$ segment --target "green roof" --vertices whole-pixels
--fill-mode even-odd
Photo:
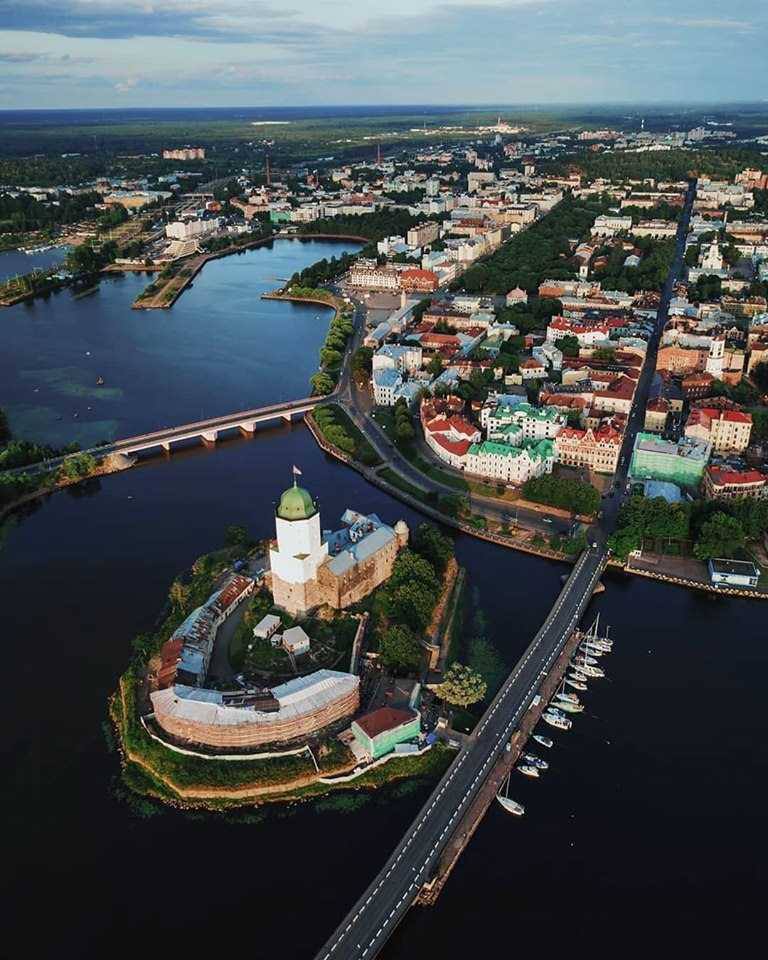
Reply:
[[[316,505],[308,491],[294,483],[294,485],[283,492],[277,510],[277,516],[282,519],[290,521],[307,519],[313,516],[317,511]]]

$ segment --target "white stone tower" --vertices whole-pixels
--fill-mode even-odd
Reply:
[[[270,563],[272,575],[272,587],[275,603],[293,613],[302,613],[316,605],[318,567],[328,558],[327,544],[322,541],[320,517],[317,505],[307,490],[299,487],[295,478],[293,486],[284,491],[276,510],[276,522],[277,544],[270,549]]]

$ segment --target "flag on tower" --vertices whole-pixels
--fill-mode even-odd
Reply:
[[[292,470],[294,476],[300,476],[302,475],[302,471],[295,465],[293,465]]]

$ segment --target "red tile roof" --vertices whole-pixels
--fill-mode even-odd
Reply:
[[[768,482],[768,477],[756,470],[738,471],[734,471],[714,466],[709,466],[708,471],[712,483],[717,486],[762,483]]]
[[[465,440],[455,441],[451,441],[438,432],[433,438],[437,444],[447,451],[458,456],[465,456],[471,444],[470,441]]]
[[[387,707],[382,707],[357,719],[356,723],[371,739],[383,733],[401,726],[414,719],[417,715],[413,712]]]

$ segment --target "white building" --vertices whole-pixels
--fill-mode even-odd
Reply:
[[[219,218],[208,220],[197,220],[177,221],[166,225],[165,232],[167,238],[175,240],[186,240],[206,235],[217,230],[220,224]]]
[[[328,546],[322,539],[318,508],[308,492],[298,486],[294,479],[294,486],[283,494],[276,512],[277,545],[270,548],[270,564],[272,572],[287,584],[305,584],[317,578],[318,567],[328,558]]]
[[[295,656],[299,656],[308,653],[310,649],[310,639],[301,626],[295,626],[284,631],[282,637],[282,645],[286,652]]]
[[[381,369],[394,369],[401,373],[412,374],[419,370],[422,364],[422,347],[414,345],[385,344],[373,355],[372,362],[373,371]]]

